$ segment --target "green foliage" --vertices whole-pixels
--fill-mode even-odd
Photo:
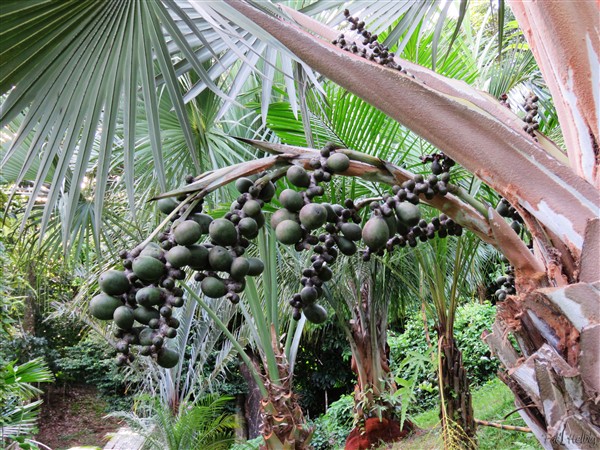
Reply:
[[[237,443],[231,446],[229,450],[259,450],[260,446],[264,444],[264,440],[262,436],[257,437],[257,438],[243,442]]]
[[[337,401],[332,403],[325,414],[317,418],[313,423],[315,429],[311,443],[315,450],[328,450],[343,447],[347,437],[353,427],[354,413],[353,415],[354,405],[354,398],[350,395],[344,395]]]
[[[425,355],[431,353],[425,338],[424,326],[421,316],[417,314],[413,316],[407,321],[404,332],[397,335],[391,332],[388,341],[391,350],[392,368],[397,376],[401,380],[399,384],[403,387],[411,386],[409,399],[413,402],[408,407],[408,413],[415,413],[434,406],[437,402],[438,393],[437,376],[432,364],[429,370],[422,369],[417,372],[414,364],[408,364],[415,355]],[[491,328],[495,315],[495,307],[486,302],[482,304],[473,303],[460,306],[457,310],[454,328],[454,334],[459,348],[463,354],[463,363],[473,387],[479,386],[494,377],[499,366],[499,362],[491,356],[489,349],[481,339],[481,335],[484,330]],[[433,320],[428,320],[428,327],[434,342],[436,338]]]
[[[42,392],[39,388],[35,387],[33,383],[53,382],[53,376],[41,357],[18,365],[13,361],[4,364],[0,362],[0,444],[3,444],[6,438],[10,441],[12,437],[24,436],[33,434],[42,400],[30,402],[33,398]]]
[[[160,450],[185,450],[192,449],[215,450],[227,450],[234,441],[234,430],[236,426],[235,416],[224,412],[227,405],[233,398],[223,396],[207,395],[192,401],[185,401],[175,405],[167,405],[161,402],[161,398],[145,396],[140,397],[141,402],[136,409],[138,413],[112,413],[113,416],[124,418],[132,428],[146,437],[145,448]]]
[[[129,386],[137,381],[135,374],[125,375],[124,369],[121,369],[114,364],[114,352],[111,347],[107,346],[105,341],[96,334],[90,334],[76,345],[67,349],[66,356],[56,361],[60,369],[59,376],[64,380],[70,382],[83,382],[87,384],[96,386],[101,394],[106,400],[111,410],[120,409],[130,409],[132,402],[132,398],[127,392]]]
[[[348,343],[341,329],[330,319],[325,326],[312,334],[306,333],[301,343],[294,369],[294,390],[300,395],[300,404],[313,417],[325,412],[325,392],[329,401],[336,400],[338,396],[351,392],[355,382],[355,375],[350,368],[350,352]]]

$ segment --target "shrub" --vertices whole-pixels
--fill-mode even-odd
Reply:
[[[481,338],[482,332],[492,326],[496,311],[496,307],[487,302],[482,304],[472,303],[461,306],[457,310],[454,329],[454,334],[459,348],[463,354],[463,362],[473,388],[479,386],[495,376],[499,366],[499,362],[491,356],[489,349]],[[400,368],[401,363],[414,352],[424,355],[429,351],[426,341],[421,314],[416,314],[407,321],[404,332],[400,334],[389,333],[388,342],[390,346],[391,364],[392,369],[399,378],[406,379],[415,376],[414,372],[410,374],[403,373],[407,366]],[[438,401],[437,375],[432,365],[431,371],[424,370],[416,375],[414,401],[408,408],[410,414],[434,407]],[[433,342],[437,341],[433,320],[429,319],[428,324]]]
[[[126,394],[127,388],[134,380],[131,375],[125,376],[124,369],[117,367],[114,361],[114,352],[101,337],[95,334],[90,334],[77,344],[65,350],[67,355],[56,362],[60,368],[59,377],[69,382],[81,382],[95,386],[106,400],[110,409],[130,409],[132,402],[131,396]]]
[[[340,399],[330,405],[326,413],[318,417],[312,424],[315,428],[311,444],[315,450],[325,450],[343,448],[347,437],[353,426],[353,412],[354,400],[351,395],[343,395]]]

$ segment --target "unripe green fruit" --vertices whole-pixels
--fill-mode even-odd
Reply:
[[[151,319],[159,319],[160,315],[156,309],[143,306],[138,306],[133,312],[134,317],[136,321],[147,326]]]
[[[262,261],[260,259],[256,258],[248,258],[249,267],[248,274],[250,276],[257,276],[261,274],[264,270],[264,265]]]
[[[348,156],[342,153],[335,153],[330,156],[326,159],[326,164],[329,169],[335,173],[340,173],[344,172],[349,168],[350,162]]]
[[[277,227],[275,231],[276,237],[280,242],[286,245],[290,245],[294,244],[299,241],[302,237],[302,230],[300,226],[296,221],[290,220],[283,220]]]
[[[295,191],[291,189],[286,189],[280,193],[279,200],[283,207],[292,212],[298,212],[304,205],[304,200],[299,192]]]
[[[358,224],[350,223],[343,223],[341,226],[341,231],[344,236],[352,241],[359,241],[362,237],[362,228]]]
[[[120,306],[114,311],[113,316],[115,323],[119,328],[127,330],[133,326],[135,318],[132,309],[124,305]]]
[[[159,280],[163,276],[165,269],[165,265],[159,260],[149,256],[138,256],[133,262],[132,268],[135,275],[142,280],[149,282],[154,282]]]
[[[305,187],[303,188],[309,187],[310,183],[310,177],[306,171],[306,170],[301,167],[293,165],[289,168],[286,174],[287,179],[295,186],[300,187]]]
[[[137,291],[136,296],[136,302],[141,305],[148,307],[157,305],[161,303],[162,299],[162,290],[156,287],[148,286],[141,289]]]
[[[258,233],[258,224],[253,218],[249,217],[244,217],[246,218],[242,218],[238,224],[238,228],[241,234],[248,239],[252,239],[256,237]]]
[[[242,177],[242,178],[237,179],[235,182],[235,186],[239,193],[247,193],[250,188],[254,185],[254,183],[251,179]]]
[[[159,350],[157,357],[157,362],[161,367],[166,368],[172,368],[176,366],[179,360],[179,354],[173,350],[164,347]]]
[[[223,246],[232,245],[236,244],[237,238],[237,231],[233,223],[228,220],[224,219],[216,219],[210,224],[209,229],[209,235],[212,240],[218,244]]]
[[[411,203],[407,202],[397,203],[395,210],[398,218],[405,226],[416,226],[421,218],[421,215],[419,207]]]
[[[166,259],[172,266],[176,268],[180,268],[187,265],[191,262],[192,258],[192,254],[188,247],[180,245],[177,245],[169,250],[165,255]]]
[[[208,297],[213,298],[219,298],[223,296],[227,293],[227,289],[223,281],[215,277],[207,277],[202,280],[201,285],[201,289],[204,294]]]
[[[146,245],[141,252],[139,256],[148,256],[156,259],[160,259],[164,254],[164,250],[157,244],[152,242]]]
[[[363,240],[368,247],[374,250],[379,250],[384,246],[389,238],[389,228],[386,222],[383,218],[376,216],[368,220],[363,229],[362,234]]]
[[[314,203],[310,203],[312,204],[305,205],[300,211],[299,215],[300,221],[304,227],[305,227],[309,230],[313,230],[318,228],[325,224],[327,217],[327,210],[322,205]]]
[[[272,229],[276,229],[279,224],[280,223],[285,220],[291,220],[298,221],[298,215],[284,208],[277,210],[271,217],[270,222]]]
[[[200,213],[196,213],[189,216],[189,220],[192,220],[200,225],[202,234],[207,234],[209,229],[209,227],[213,219],[212,217],[206,214]]]
[[[117,298],[116,298],[104,293],[102,293],[92,298],[90,302],[89,309],[90,314],[97,318],[101,320],[109,320],[113,319],[113,315],[115,310],[119,307],[123,305],[123,302]]]
[[[172,197],[167,197],[169,198],[163,198],[158,200],[157,202],[157,206],[158,208],[162,213],[167,215],[171,213],[178,205],[179,204],[176,199]]]
[[[196,221],[192,220],[185,220],[175,227],[173,232],[175,240],[178,244],[186,246],[194,244],[201,238],[202,234],[202,230],[200,225]]]
[[[261,213],[261,205],[258,201],[254,200],[249,200],[243,205],[242,210],[246,215],[250,217],[254,217]]]
[[[233,259],[232,255],[230,254],[228,250],[221,246],[216,246],[210,249],[208,257],[210,265],[212,269],[218,271],[229,272]]]
[[[341,253],[347,256],[351,256],[355,254],[357,250],[356,244],[348,239],[344,238],[345,237],[338,236],[337,239],[337,244],[339,249]]]
[[[190,267],[195,270],[204,270],[209,268],[209,261],[208,257],[209,253],[208,249],[203,245],[193,245],[188,247],[191,254],[191,258],[189,264]]]
[[[124,272],[116,270],[108,270],[102,274],[99,278],[99,283],[101,290],[107,294],[112,295],[120,295],[128,291],[130,288],[129,280]]]
[[[231,264],[230,272],[231,276],[234,280],[239,281],[243,280],[246,275],[247,275],[250,268],[250,265],[247,259],[243,257],[236,257]]]

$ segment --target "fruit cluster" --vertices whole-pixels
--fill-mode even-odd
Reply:
[[[517,211],[505,198],[501,198],[496,208],[496,210],[500,216],[507,218],[512,220],[511,225],[512,229],[518,234],[521,232],[522,228],[523,220]]]
[[[490,287],[490,289],[494,291],[494,295],[498,301],[502,301],[506,300],[507,296],[516,294],[515,281],[514,274],[514,270],[511,265],[507,267],[505,275],[498,277]]]
[[[423,164],[427,163],[431,163],[431,168],[432,174],[437,175],[441,175],[444,173],[448,173],[453,166],[455,165],[455,161],[453,159],[441,152],[430,154],[421,156],[421,160]],[[448,179],[443,182],[448,182]]]
[[[170,216],[171,225],[157,236],[159,243],[151,242],[121,253],[123,270],[109,270],[101,275],[99,282],[102,293],[91,299],[90,313],[101,320],[115,320],[119,365],[133,359],[130,346],[140,345],[140,354],[153,356],[162,367],[172,367],[178,363],[178,354],[166,346],[167,339],[176,337],[179,322],[173,315],[173,308],[183,306],[183,289],[176,284],[186,279],[190,270],[204,295],[213,298],[225,297],[233,303],[239,302],[247,277],[260,275],[265,267],[260,259],[246,256],[247,249],[265,223],[264,205],[274,197],[276,190],[269,174],[264,173],[255,181],[248,178],[237,178],[235,185],[240,194],[223,217],[215,219],[203,211],[202,197],[198,194],[158,200],[159,211]],[[450,169],[455,163],[440,152],[423,158],[439,173],[426,176],[418,175],[400,185],[393,186],[392,194],[386,194],[379,200],[356,203],[349,198],[341,204],[314,203],[314,198],[325,194],[321,182],[330,182],[334,175],[346,172],[350,166],[350,159],[334,145],[328,144],[309,162],[310,170],[293,164],[286,171],[287,180],[298,189],[284,189],[277,198],[281,206],[269,219],[278,242],[293,246],[297,251],[312,250],[311,265],[303,270],[301,279],[302,289],[289,300],[296,321],[303,313],[310,322],[320,323],[326,320],[328,311],[316,302],[323,295],[323,285],[333,278],[332,266],[340,253],[351,257],[359,251],[357,243],[362,240],[367,248],[360,251],[365,261],[373,254],[381,255],[397,246],[416,246],[419,241],[451,235],[461,235],[463,229],[444,214],[427,221],[421,217],[419,195],[429,199],[437,195],[446,195],[449,189]],[[370,206],[371,216],[362,227],[361,207]]]
[[[377,41],[378,37],[377,34],[373,34],[365,29],[365,23],[357,18],[351,16],[349,10],[345,9],[344,14],[350,24],[351,33],[347,35],[341,33],[332,43],[347,51],[351,52],[383,66],[401,71],[403,74],[408,72],[393,60],[395,55],[388,47],[381,44]]]
[[[156,355],[157,363],[164,367],[173,367],[178,362],[178,354],[165,346],[166,339],[176,337],[179,321],[172,316],[172,308],[183,306],[183,291],[176,283],[186,278],[186,266],[196,272],[194,278],[199,281],[202,292],[208,297],[219,298],[224,296],[234,303],[239,301],[239,293],[245,288],[245,276],[257,276],[265,269],[261,259],[243,257],[245,250],[265,221],[262,209],[265,200],[270,200],[276,191],[271,182],[258,186],[248,179],[239,179],[236,184],[241,193],[240,197],[232,204],[230,212],[221,219],[214,219],[209,215],[202,213],[202,204],[199,200],[193,208],[184,204],[172,218],[172,226],[157,237],[161,245],[152,242],[121,254],[124,271],[110,270],[100,276],[99,283],[102,293],[90,301],[90,313],[100,320],[114,320],[117,327],[115,335],[119,340],[115,346],[118,352],[117,363],[122,364],[133,359],[130,349],[130,345],[141,345],[140,355]],[[167,215],[172,212],[180,205],[175,199],[169,198],[158,201],[158,208]],[[198,243],[203,236],[208,236],[207,242]],[[135,322],[142,326],[134,326]]]
[[[525,100],[524,108],[526,112],[526,115],[523,119],[525,123],[523,129],[537,141],[537,138],[535,134],[535,130],[539,129],[539,124],[536,118],[538,114],[538,98],[535,94],[530,94]]]

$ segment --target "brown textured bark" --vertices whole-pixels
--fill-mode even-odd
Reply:
[[[264,384],[269,396],[262,399],[260,403],[262,420],[261,432],[266,444],[260,450],[277,450],[281,449],[298,450],[307,450],[314,429],[307,425],[296,395],[292,392],[291,379],[289,372],[289,365],[285,355],[275,339],[272,345],[277,359],[279,373],[279,380],[271,380],[265,377]]]
[[[443,405],[441,405],[440,415],[443,431],[452,428],[454,433],[443,432],[445,443],[448,448],[453,448],[457,445],[466,450],[477,449],[476,427],[473,410],[472,401],[468,377],[463,365],[462,354],[453,337],[448,338],[442,334],[440,370],[441,379],[439,380],[440,388],[443,392]],[[464,436],[460,439],[449,438],[450,435],[455,436]],[[452,444],[446,441],[452,439]]]
[[[245,380],[248,386],[248,392],[244,395],[243,408],[244,423],[245,433],[248,439],[253,439],[260,435],[261,417],[261,394],[254,378],[245,364],[242,361],[239,366],[241,375]],[[249,350],[247,354],[256,366],[259,367],[259,361],[257,356]]]

